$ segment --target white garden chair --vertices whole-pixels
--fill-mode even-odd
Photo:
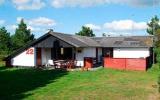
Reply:
[[[50,61],[49,59],[46,65],[47,66],[54,66],[53,60],[50,59]]]

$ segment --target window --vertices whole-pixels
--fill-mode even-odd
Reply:
[[[60,48],[62,49],[59,51],[61,51],[61,55],[65,54],[64,53],[64,48]]]

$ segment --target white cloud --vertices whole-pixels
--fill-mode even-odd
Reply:
[[[31,26],[27,26],[27,29],[29,29],[33,32],[37,32],[43,30],[40,28]],[[17,27],[18,29],[18,25],[9,25],[6,27],[10,30],[15,31],[16,29]]]
[[[28,25],[33,26],[43,26],[47,27],[48,25],[48,27],[55,26],[56,25],[56,21],[52,19],[44,17],[37,17],[39,18],[29,19],[24,19],[24,23],[25,21]],[[19,23],[22,18],[23,17],[17,17],[17,23]]]
[[[49,29],[54,28],[52,27],[56,25],[56,24],[55,20],[48,18],[44,17],[40,17],[31,19],[25,19],[22,17],[17,17],[17,23],[18,25],[22,18],[23,18],[24,21],[27,25],[27,29],[28,29],[32,30],[30,31],[34,33],[44,32],[47,30],[45,29]],[[12,31],[16,31],[14,30],[19,26],[17,25],[8,25],[7,28]]]
[[[102,36],[102,33],[105,33],[106,35],[115,36],[120,35],[124,36],[123,35],[125,36],[128,35],[141,34],[143,32],[144,34],[147,27],[147,23],[145,22],[138,22],[131,20],[127,19],[125,20],[117,20],[109,22],[107,22],[103,24],[99,25],[91,24],[85,24],[85,26],[90,27],[94,32],[94,34],[95,32],[97,36]]]
[[[31,0],[12,0],[13,3],[18,4],[24,4],[29,2]]]
[[[108,1],[110,3],[116,4],[120,4],[133,6],[136,7],[140,7],[153,6],[153,5],[156,6],[160,5],[160,0],[105,0]]]
[[[55,26],[56,24],[55,20],[50,19],[45,17],[40,17],[38,18],[29,20],[29,25],[42,26]]]
[[[106,36],[125,36],[134,35],[132,33],[126,32],[102,32],[105,33]]]
[[[104,24],[104,28],[109,30],[116,31],[123,31],[138,30],[144,30],[148,27],[147,26],[146,22],[135,22],[131,20],[121,20],[117,21],[113,21],[108,23],[108,22]]]
[[[10,30],[14,30],[19,27],[16,25],[11,25],[9,26],[8,26]]]
[[[53,7],[57,8],[66,7],[78,7],[76,6],[81,7],[87,7],[99,5],[110,4],[120,4],[133,6],[138,7],[136,6],[142,7],[147,6],[151,6],[156,5],[156,6],[160,5],[160,0],[52,0],[52,3],[51,3]]]
[[[42,30],[41,28],[31,26],[27,26],[27,29],[29,29],[33,32],[38,32]]]
[[[52,0],[52,6],[56,8],[59,8],[67,6],[72,7],[80,6],[81,7],[88,7],[100,4],[104,4],[106,1],[107,0]]]
[[[17,23],[19,23],[23,18],[24,22],[26,22],[25,18],[24,20],[23,17],[17,17]]]
[[[5,22],[5,20],[0,20],[0,25],[3,25]]]
[[[133,6],[145,7],[145,6],[160,6],[160,0],[132,0],[132,2],[129,4]],[[129,1],[129,0],[128,0]],[[131,1],[131,0],[130,1]]]
[[[17,9],[20,10],[38,10],[45,6],[45,3],[41,1],[43,0],[12,0],[12,1]]]
[[[101,27],[97,25],[93,24],[85,24],[84,26],[91,28],[93,30],[97,31],[101,30]]]

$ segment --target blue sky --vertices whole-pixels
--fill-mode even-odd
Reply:
[[[80,30],[83,25],[92,28],[97,37],[98,36],[102,36],[102,33],[106,33],[108,35],[148,35],[145,31],[147,26],[146,24],[154,15],[158,15],[160,18],[160,0],[0,0],[0,26],[5,26],[9,32],[10,31],[13,34],[20,20],[23,18],[32,32],[37,37],[43,35],[46,31],[47,33],[47,29],[53,29],[57,32],[61,32],[70,34],[74,34]]]

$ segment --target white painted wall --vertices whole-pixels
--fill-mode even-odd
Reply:
[[[35,54],[35,49],[36,48],[32,47],[28,49],[23,52],[11,59],[11,65],[16,66],[22,66],[31,67],[35,66],[36,62],[35,64],[35,56],[36,52]],[[33,49],[33,54],[27,54],[27,50],[29,50],[29,49]]]
[[[84,66],[84,57],[96,57],[96,48],[82,48],[82,52],[80,53],[76,51],[76,54],[77,66]]]
[[[42,48],[42,53],[41,51],[42,59],[42,65],[44,65],[48,63],[48,60],[51,60],[51,49],[49,48]]]
[[[116,58],[145,58],[149,56],[150,54],[149,48],[114,48],[113,51],[113,57]]]

